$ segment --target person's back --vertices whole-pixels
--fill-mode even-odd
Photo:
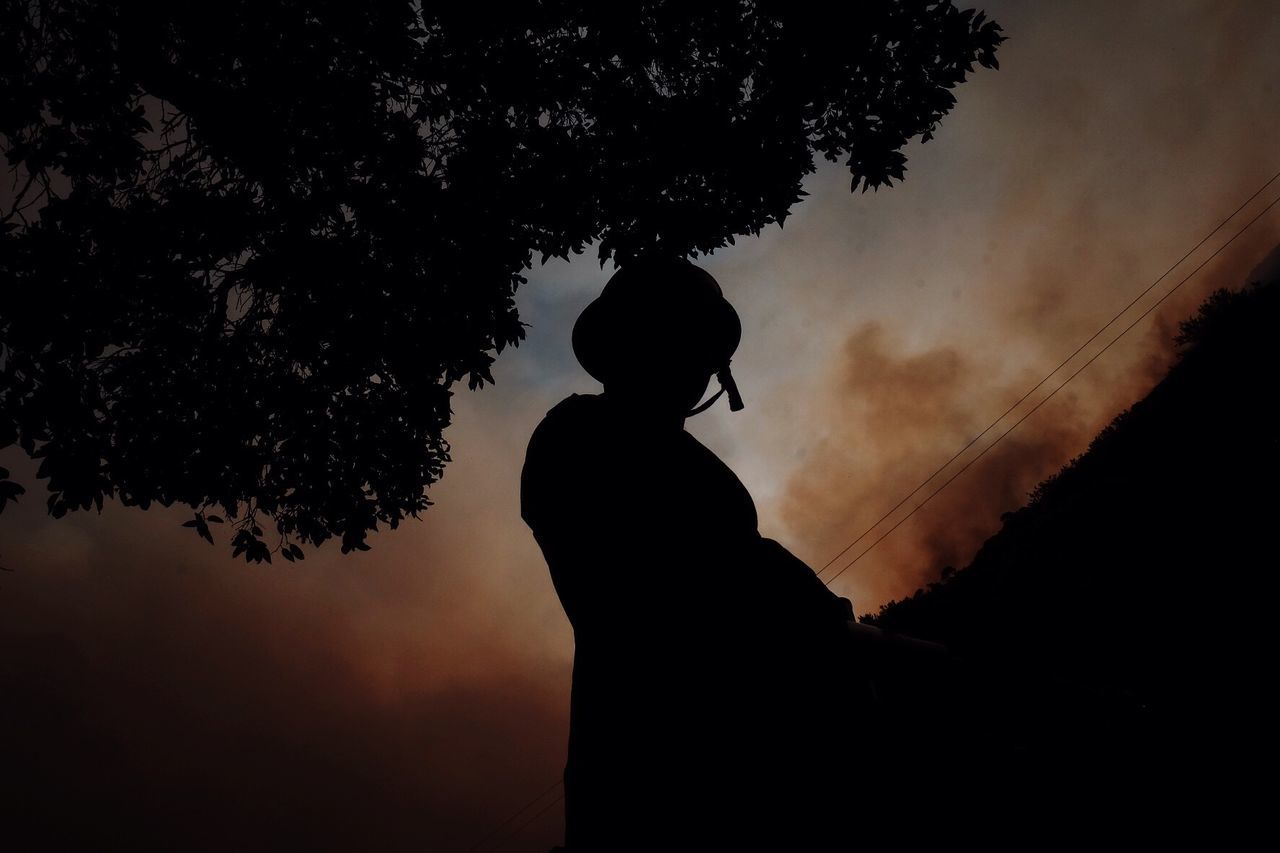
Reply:
[[[853,831],[843,812],[831,813],[852,790],[852,740],[858,730],[859,684],[838,659],[843,621],[853,617],[849,602],[826,590],[808,567],[759,534],[754,503],[736,475],[679,425],[637,421],[607,396],[573,395],[552,409],[531,438],[522,479],[522,512],[543,550],[556,588],[574,630],[576,645],[566,786],[566,832],[569,851],[708,843]]]
[[[871,704],[847,654],[852,605],[826,588],[807,565],[758,532],[755,504],[733,471],[683,429],[685,420],[717,399],[695,407],[715,374],[735,411],[744,407],[727,366],[742,334],[739,319],[712,277],[682,258],[634,262],[615,273],[599,297],[582,312],[573,330],[574,352],[586,370],[606,387],[602,395],[573,395],[552,409],[531,437],[522,478],[522,512],[543,552],[576,639],[568,757],[565,770],[566,842],[571,853],[596,850],[754,847],[768,839],[792,849],[838,849],[860,830],[847,817],[863,813],[854,791],[853,752],[877,736],[865,723]]]

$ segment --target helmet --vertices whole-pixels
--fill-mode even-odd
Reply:
[[[572,329],[573,352],[586,371],[603,384],[629,369],[642,368],[651,361],[656,347],[665,350],[664,354],[678,361],[695,361],[716,373],[730,397],[733,410],[743,408],[728,370],[729,362],[741,339],[741,320],[712,275],[685,258],[659,255],[636,259],[614,273],[598,297],[583,310]]]

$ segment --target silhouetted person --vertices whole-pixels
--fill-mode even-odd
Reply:
[[[634,849],[734,849],[777,841],[786,849],[851,849],[880,815],[874,803],[911,793],[882,792],[878,768],[866,773],[860,764],[888,747],[855,647],[856,641],[881,642],[874,628],[856,624],[851,602],[827,589],[811,568],[759,532],[753,499],[732,471],[683,427],[717,374],[735,409],[743,407],[727,366],[742,334],[739,319],[712,276],[684,259],[652,259],[620,268],[572,331],[574,352],[587,371],[605,385],[602,395],[571,395],[548,412],[531,437],[522,476],[522,515],[539,543],[575,637],[569,744],[565,775],[566,848],[572,853]]]

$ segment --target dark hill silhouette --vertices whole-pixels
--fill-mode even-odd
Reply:
[[[1081,455],[1036,488],[1026,506],[1003,516],[1003,526],[962,570],[944,569],[942,579],[860,621],[944,643],[975,666],[975,694],[957,721],[932,708],[933,721],[912,720],[917,738],[961,741],[982,731],[1010,748],[972,776],[983,776],[986,794],[1036,815],[1031,827],[1051,834],[1088,827],[1146,835],[1210,830],[1220,842],[1264,813],[1258,772],[1270,773],[1275,715],[1269,692],[1273,667],[1270,631],[1277,544],[1280,433],[1273,410],[1280,382],[1280,256],[1279,246],[1241,290],[1217,289],[1180,328],[1177,361],[1150,394],[1114,419]]]

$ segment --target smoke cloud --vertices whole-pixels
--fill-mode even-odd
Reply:
[[[790,475],[777,507],[780,518],[818,567],[853,540],[1024,394],[1274,173],[1280,118],[1268,73],[1267,42],[1280,28],[1280,17],[1260,7],[1178,4],[1158,23],[1138,7],[1082,3],[1049,8],[992,10],[1012,35],[1000,74],[971,84],[967,116],[987,124],[986,136],[966,136],[989,153],[952,152],[948,160],[969,161],[984,174],[971,209],[962,198],[944,200],[938,213],[961,235],[982,235],[947,252],[954,282],[943,317],[917,288],[905,287],[864,304],[863,316],[823,355],[830,366],[805,419],[824,428]],[[1280,238],[1280,216],[1265,216],[1031,417],[843,575],[836,585],[864,613],[936,579],[946,565],[962,566],[998,527],[1000,514],[1022,505],[1035,485],[1085,449],[1096,431],[1151,388],[1171,363],[1178,325],[1214,287],[1240,287],[1253,264]],[[1280,192],[1276,184],[957,461],[833,565],[824,576],[831,577],[1004,431],[1221,245]],[[930,180],[947,186],[922,149],[915,160],[931,173],[899,188],[906,197]],[[945,227],[915,236],[953,246]],[[856,254],[849,266],[867,266]]]

